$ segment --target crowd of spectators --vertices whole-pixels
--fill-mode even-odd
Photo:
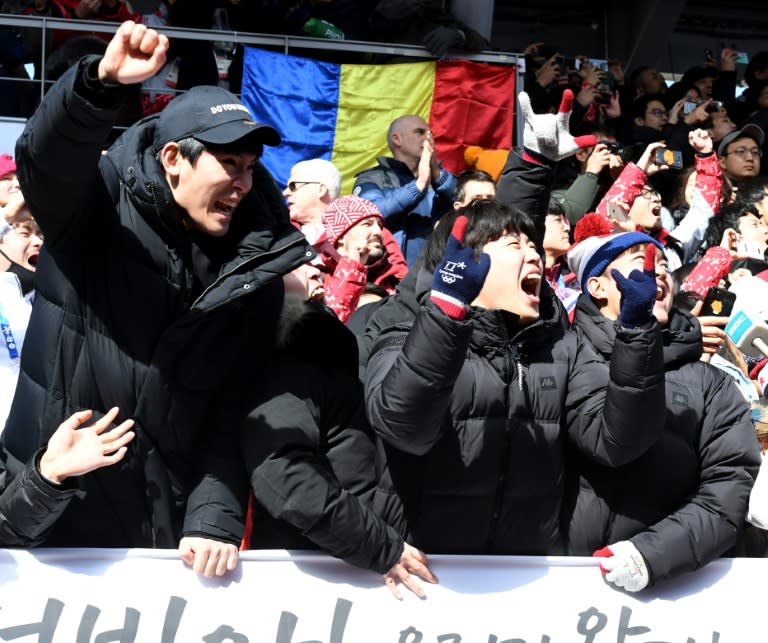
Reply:
[[[0,198],[6,224],[0,233],[0,253],[10,290],[0,301],[0,317],[13,396],[0,443],[0,546],[176,547],[195,571],[212,577],[235,568],[239,547],[317,548],[382,575],[396,597],[399,583],[422,597],[419,579],[432,583],[428,554],[595,555],[610,584],[638,592],[726,555],[767,555],[768,473],[760,475],[768,360],[768,203],[768,163],[762,163],[768,54],[755,53],[746,69],[747,92],[736,98],[737,53],[729,50],[670,87],[653,67],[624,71],[616,60],[603,70],[582,56],[578,71],[562,67],[563,55],[539,44],[528,48],[519,149],[467,151],[474,167],[456,176],[443,167],[428,123],[413,113],[396,118],[386,134],[391,156],[358,173],[352,195],[341,195],[339,171],[326,159],[306,159],[294,166],[282,192],[259,159],[264,145],[280,146],[279,132],[253,121],[246,107],[214,77],[161,104],[110,144],[112,128],[136,105],[137,87],[165,74],[175,46],[140,19],[123,22],[114,36],[67,68],[35,110],[12,156],[0,156]],[[313,16],[356,34],[352,13],[331,14],[336,2],[313,2],[270,14],[281,31],[300,29]],[[447,49],[470,44],[462,25],[439,24]],[[408,3],[380,2],[373,9],[393,21]],[[32,307],[13,321],[2,314],[10,301]],[[267,3],[230,3],[231,12],[265,10]],[[167,5],[169,18],[192,5],[178,1]],[[104,2],[108,15],[131,8]],[[444,28],[462,31],[452,41]]]
[[[277,0],[159,0],[156,10],[149,13],[135,11],[129,0],[2,0],[0,13],[56,18],[74,21],[72,30],[0,27],[0,74],[3,92],[0,110],[1,115],[28,117],[36,107],[40,92],[36,84],[21,81],[28,78],[25,65],[33,65],[35,81],[53,82],[67,68],[83,55],[102,52],[109,35],[89,30],[87,25],[75,25],[78,20],[120,22],[130,19],[154,27],[168,26],[191,29],[260,33],[405,44],[424,46],[432,56],[442,57],[449,51],[480,51],[491,47],[488,40],[453,17],[443,3],[418,0],[300,0],[294,3]],[[172,39],[166,65],[159,73],[145,84],[140,112],[134,109],[133,118],[162,109],[176,93],[197,85],[218,84],[240,93],[244,47],[233,39],[211,42],[177,37]],[[392,57],[318,50],[314,49],[308,55],[338,62],[381,62]],[[45,65],[40,66],[44,51]]]

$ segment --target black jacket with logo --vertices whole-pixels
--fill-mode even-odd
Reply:
[[[119,421],[132,416],[138,433],[122,463],[81,476],[78,483],[85,494],[72,500],[47,542],[51,546],[139,547],[176,547],[186,494],[202,454],[202,438],[215,439],[217,428],[207,420],[220,391],[246,385],[245,366],[257,369],[269,346],[282,299],[282,275],[313,256],[303,236],[290,225],[280,192],[266,169],[257,162],[251,192],[239,206],[227,235],[209,256],[206,270],[218,276],[201,292],[191,235],[177,218],[177,209],[162,169],[151,149],[157,116],[148,117],[126,131],[105,154],[101,153],[128,87],[105,87],[94,81],[97,58],[85,58],[54,85],[20,137],[16,151],[19,179],[30,208],[46,237],[37,272],[37,294],[25,342],[18,387],[3,438],[7,470],[14,476],[67,416],[80,409],[94,409],[97,417],[116,404],[121,410]]]
[[[666,390],[666,412],[660,439],[640,458],[619,468],[609,470],[574,454],[573,474],[581,480],[571,489],[578,490],[578,498],[569,500],[569,552],[575,555],[591,555],[593,551],[621,540],[630,540],[644,557],[654,582],[696,569],[722,555],[735,544],[744,523],[750,491],[760,463],[760,453],[749,407],[729,374],[699,360],[702,350],[700,328],[689,314],[672,309],[669,322],[663,331]],[[614,361],[617,349],[615,323],[601,315],[590,297],[580,296],[573,322],[606,360]],[[651,430],[650,420],[643,419],[641,430]]]
[[[412,543],[430,553],[536,555],[564,553],[564,539],[561,527],[561,508],[564,491],[566,443],[572,443],[596,460],[612,466],[623,465],[638,457],[656,441],[665,410],[660,328],[622,331],[616,346],[616,355],[609,369],[579,333],[565,328],[551,290],[542,288],[541,320],[521,329],[512,313],[472,308],[467,319],[458,322],[427,301],[412,322],[383,332],[373,347],[366,372],[366,402],[371,424],[389,448],[390,492],[402,498]]]

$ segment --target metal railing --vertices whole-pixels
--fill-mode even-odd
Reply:
[[[173,40],[181,39],[212,42],[224,41],[239,45],[269,48],[291,54],[301,51],[302,55],[311,57],[312,50],[378,54],[408,58],[434,59],[424,47],[412,45],[390,44],[378,42],[322,39],[307,37],[232,31],[208,30],[163,26],[153,28]],[[50,52],[46,51],[46,43],[52,30],[60,30],[82,34],[113,34],[119,25],[113,22],[67,19],[9,14],[0,14],[0,26],[22,29],[41,29],[41,49],[32,56],[29,62],[34,63],[36,71],[34,79],[0,76],[3,80],[24,83],[33,83],[39,85],[39,98],[43,97],[47,88],[53,81],[46,78],[45,62]],[[453,52],[449,57],[505,65],[516,65],[518,70],[518,87],[522,87],[522,74],[524,54],[513,52],[486,51],[477,53],[463,52]]]

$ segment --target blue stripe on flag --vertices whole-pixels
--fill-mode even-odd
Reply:
[[[252,48],[245,48],[242,90],[242,99],[257,121],[276,127],[282,138],[282,144],[276,148],[265,147],[262,159],[282,188],[288,180],[291,167],[298,161],[316,158],[331,160],[334,142],[341,71],[340,65],[289,56]]]

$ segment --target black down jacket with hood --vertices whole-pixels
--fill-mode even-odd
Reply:
[[[561,514],[565,472],[565,446],[568,441],[602,463],[618,467],[638,457],[657,440],[664,413],[664,386],[659,325],[643,330],[623,330],[610,369],[578,332],[563,327],[560,307],[550,289],[542,286],[539,320],[522,328],[514,314],[471,307],[467,320],[455,321],[427,300],[413,321],[383,332],[373,346],[366,373],[366,399],[371,424],[388,446],[392,493],[402,498],[412,544],[430,553],[521,555],[564,554]]]
[[[203,449],[201,439],[215,437],[217,427],[206,420],[221,391],[247,385],[244,367],[258,368],[270,345],[283,296],[282,275],[314,256],[303,236],[290,225],[285,204],[270,174],[258,161],[253,172],[253,189],[238,206],[229,231],[220,239],[197,239],[182,225],[162,168],[151,149],[157,116],[150,116],[128,129],[106,154],[102,154],[123,97],[135,87],[106,87],[98,82],[95,69],[99,59],[91,56],[72,68],[53,86],[21,136],[16,149],[19,179],[30,208],[46,237],[37,272],[37,296],[28,329],[17,391],[2,440],[9,472],[15,476],[66,416],[80,409],[93,409],[97,417],[116,404],[122,412],[117,421],[133,416],[137,434],[123,462],[85,475],[78,481],[85,494],[73,499],[46,544],[52,546],[131,547],[176,547],[187,492]],[[203,289],[194,280],[201,269],[214,280]]]
[[[650,571],[651,583],[696,569],[722,555],[735,545],[744,523],[750,491],[760,463],[759,448],[748,405],[730,375],[699,360],[702,350],[700,327],[689,314],[673,309],[663,332],[666,388],[666,411],[661,438],[643,456],[625,466],[609,470],[579,456],[574,459],[573,473],[580,476],[578,499],[570,510],[569,553],[589,556],[595,550],[622,540],[630,540],[643,556]],[[615,322],[601,315],[592,299],[582,295],[577,303],[574,323],[606,360],[614,360],[616,336]]]
[[[316,302],[296,301],[295,295],[286,296],[274,360],[263,372],[255,374],[251,390],[221,410],[233,417],[220,423],[231,427],[239,435],[237,455],[220,453],[218,470],[212,466],[189,496],[186,525],[195,532],[185,529],[185,536],[200,536],[238,544],[243,536],[245,493],[250,485],[252,491],[250,524],[246,534],[246,549],[319,549],[359,567],[385,573],[402,557],[404,539],[383,518],[399,526],[401,516],[390,506],[390,515],[378,517],[378,482],[386,464],[365,414],[362,383],[358,379],[357,352],[354,336],[331,310]]]

